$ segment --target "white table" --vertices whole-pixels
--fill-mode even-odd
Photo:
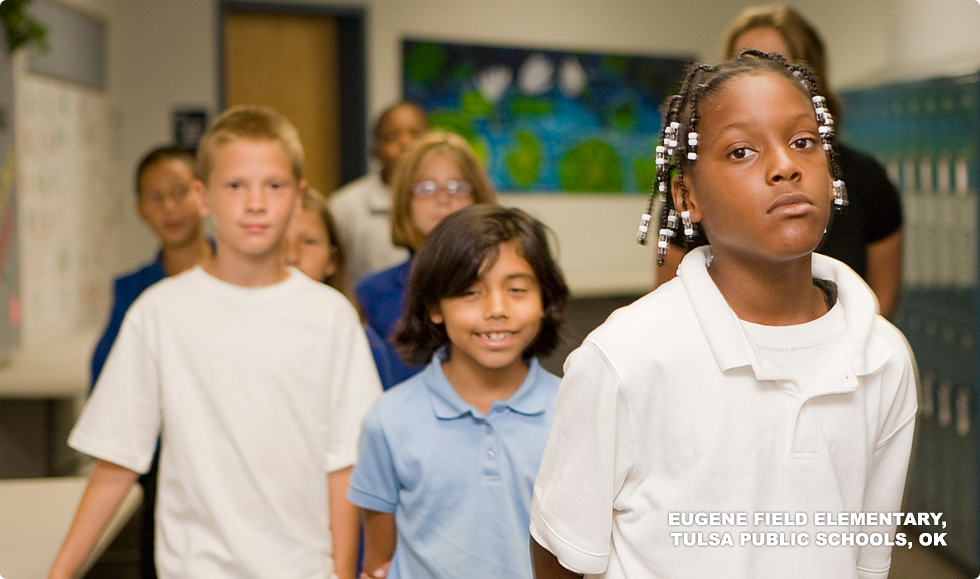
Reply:
[[[0,576],[9,579],[44,579],[64,539],[86,485],[87,476],[15,479],[0,480]],[[134,484],[125,497],[83,567],[83,574],[97,560],[142,503],[142,492],[138,484]]]
[[[89,327],[61,340],[40,347],[14,352],[9,363],[0,368],[0,478],[21,478],[73,474],[77,465],[76,455],[67,448],[66,442],[68,433],[87,394],[89,382],[89,361],[101,328]]]

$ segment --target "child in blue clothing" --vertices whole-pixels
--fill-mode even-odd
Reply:
[[[436,225],[449,214],[470,205],[495,202],[495,195],[485,171],[468,143],[457,135],[440,131],[433,131],[414,142],[399,158],[392,177],[392,210],[391,229],[392,241],[396,246],[408,248],[410,255],[409,259],[398,265],[367,276],[360,280],[355,288],[355,296],[366,321],[389,345],[397,323],[406,310],[406,299],[413,256]],[[389,348],[395,382],[406,380],[420,371],[422,367],[403,361],[393,349]]]
[[[161,246],[155,260],[136,271],[116,279],[114,283],[112,312],[107,326],[94,351],[91,362],[90,389],[94,386],[119,331],[124,315],[135,300],[147,287],[165,278],[191,268],[212,255],[212,246],[204,235],[198,199],[189,193],[193,178],[194,157],[191,152],[176,146],[162,146],[149,151],[137,166],[135,184],[137,199],[136,207],[140,217],[151,229]]]
[[[309,188],[304,193],[302,200],[302,212],[291,219],[282,245],[283,257],[287,265],[295,267],[311,278],[333,287],[350,299],[346,250],[341,241],[341,235],[327,201],[319,191]],[[384,390],[395,384],[389,348],[371,326],[365,326],[370,347]]]
[[[409,362],[431,361],[421,373],[382,395],[365,418],[348,498],[364,510],[366,541],[365,567],[373,577],[418,577],[456,579],[461,577],[530,578],[529,523],[532,486],[552,422],[559,379],[541,368],[535,356],[548,354],[558,343],[569,291],[549,251],[544,226],[523,212],[492,205],[475,205],[448,216],[432,232],[414,260],[406,314],[394,336]]]

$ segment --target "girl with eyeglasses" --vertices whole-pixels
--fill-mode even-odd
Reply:
[[[355,297],[364,315],[366,323],[379,334],[391,350],[392,375],[396,384],[421,371],[422,366],[405,363],[391,346],[390,339],[395,331],[396,323],[404,312],[409,278],[415,253],[438,223],[448,215],[470,205],[484,203],[495,203],[495,195],[485,172],[468,143],[458,135],[437,131],[433,131],[419,139],[400,158],[393,172],[391,186],[393,197],[391,231],[393,244],[409,249],[410,257],[404,263],[363,278],[355,287]]]

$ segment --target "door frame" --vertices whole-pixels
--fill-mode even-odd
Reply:
[[[251,13],[279,15],[325,17],[335,19],[338,31],[339,83],[340,168],[341,183],[345,184],[364,175],[367,170],[366,99],[366,66],[365,33],[366,10],[362,8],[268,2],[255,2],[244,0],[219,0],[217,7],[217,102],[222,110],[227,107],[224,83],[225,65],[224,42],[225,16],[230,13]]]

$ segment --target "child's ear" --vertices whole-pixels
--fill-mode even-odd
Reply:
[[[142,202],[143,201],[142,194],[138,194],[136,201],[136,207],[137,213],[142,221],[148,224],[149,222],[146,210]]]
[[[209,217],[212,213],[208,198],[206,185],[199,179],[193,179],[191,186],[191,194],[197,198],[199,208],[199,212],[202,217]]]
[[[444,317],[441,310],[438,306],[432,306],[428,311],[430,320],[435,324],[442,324],[444,321]]]
[[[303,199],[307,193],[308,187],[308,182],[304,179],[299,181],[297,188],[298,194],[295,200],[294,217],[302,213],[303,209]]]
[[[689,174],[685,174],[682,179],[687,190],[687,208],[691,213],[691,220],[696,223],[702,221],[702,215],[699,207],[696,188],[694,184],[693,180]],[[683,210],[684,206],[683,196],[680,184],[680,177],[676,174],[671,177],[671,191],[674,207],[678,214]]]
[[[323,277],[324,279],[328,279],[336,274],[338,269],[337,256],[337,251],[335,247],[331,245],[329,248],[329,255],[328,260],[324,268]]]

